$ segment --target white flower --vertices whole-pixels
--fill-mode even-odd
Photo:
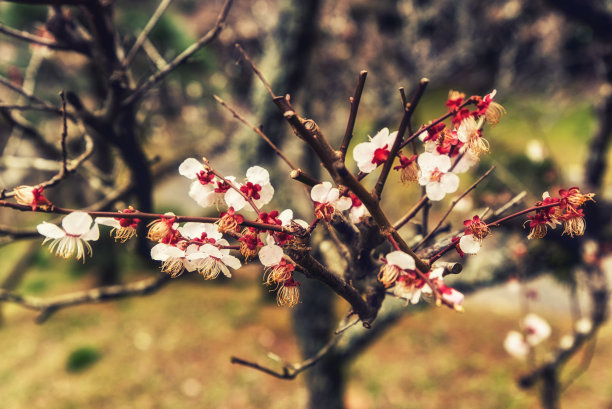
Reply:
[[[284,226],[290,226],[292,222],[296,223],[302,227],[303,228],[307,229],[310,225],[305,221],[301,219],[294,219],[293,211],[290,209],[286,209],[280,213],[277,218],[277,219],[281,221],[283,227]]]
[[[279,264],[283,257],[284,253],[281,247],[275,244],[274,243],[273,238],[271,244],[268,239],[268,244],[262,247],[259,252],[259,257],[260,261],[265,267],[269,267],[274,266]]]
[[[218,226],[214,224],[210,223],[187,222],[183,226],[178,228],[178,230],[183,237],[190,239],[212,239],[213,242],[222,239],[222,234],[218,230]]]
[[[340,193],[337,188],[333,188],[330,182],[326,181],[316,185],[311,190],[311,199],[318,204],[315,209],[315,216],[326,221],[330,221],[335,210],[342,211],[349,209],[352,204],[352,200],[346,196],[340,197]]]
[[[585,317],[580,319],[575,323],[575,329],[577,333],[582,334],[587,334],[592,330],[593,326],[592,321],[588,318]]]
[[[377,166],[383,163],[387,160],[390,151],[397,135],[397,131],[390,133],[388,128],[383,128],[368,142],[361,143],[356,146],[353,151],[353,157],[360,171],[365,173],[369,173],[376,169]]]
[[[384,259],[378,275],[378,279],[385,287],[389,287],[393,285],[401,274],[406,271],[411,271],[415,270],[416,266],[414,258],[408,254],[401,251],[394,251],[387,254]]]
[[[44,222],[38,225],[37,229],[39,233],[46,237],[43,244],[50,240],[49,250],[57,255],[66,259],[70,258],[76,255],[76,260],[85,259],[86,253],[91,257],[92,251],[91,245],[87,242],[99,239],[99,231],[98,226],[88,214],[84,212],[77,211],[69,214],[62,220],[62,229],[55,225],[50,223]]]
[[[468,149],[462,148],[461,152],[462,155],[458,161],[453,169],[453,173],[457,174],[458,173],[464,173],[474,166],[474,165],[478,163],[479,159],[478,155],[476,155],[473,151]]]
[[[457,175],[449,171],[451,165],[451,161],[449,157],[445,155],[438,155],[424,151],[418,158],[418,163],[421,170],[419,178],[419,184],[426,187],[426,193],[428,198],[433,201],[438,201],[444,198],[447,193],[452,193],[456,191],[459,185],[459,179]]]
[[[507,335],[504,341],[503,345],[505,350],[512,356],[518,359],[524,359],[529,353],[530,346],[525,342],[524,335],[517,331],[510,331]]]
[[[151,259],[163,262],[162,263],[161,270],[171,275],[172,278],[180,276],[184,270],[193,271],[194,269],[191,263],[186,258],[186,251],[172,245],[161,243],[157,243],[151,250]]]
[[[472,234],[468,234],[461,237],[459,241],[459,247],[463,253],[473,255],[478,253],[482,246],[482,240],[477,239]]]
[[[217,247],[210,244],[204,244],[196,251],[187,255],[187,259],[192,262],[195,269],[207,279],[215,279],[221,271],[228,279],[231,275],[228,266],[234,269],[237,269],[241,267],[241,263],[239,259],[229,254],[230,250],[228,249],[220,249]],[[216,243],[220,245],[228,245],[228,241],[221,239]]]
[[[238,187],[243,194],[252,199],[256,206],[260,207],[270,202],[274,194],[274,189],[270,183],[268,171],[260,166],[253,166],[246,171],[246,182]],[[234,189],[230,189],[225,194],[224,198],[228,207],[233,207],[236,211],[240,210],[246,206],[247,202],[243,196]],[[248,208],[252,210],[250,206]]]
[[[533,313],[530,313],[524,318],[522,323],[526,334],[526,340],[529,345],[533,346],[537,345],[550,336],[551,332],[551,327],[544,319]]]
[[[462,304],[464,300],[464,295],[460,292],[453,288],[446,286],[443,280],[444,267],[436,267],[428,275],[428,277],[435,286],[438,292],[444,300],[453,306],[455,310],[459,311],[463,310]],[[425,284],[422,289],[422,293],[432,296],[433,292],[431,288],[428,284]]]

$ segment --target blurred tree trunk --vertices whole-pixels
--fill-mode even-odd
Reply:
[[[312,51],[317,38],[319,13],[322,1],[318,0],[280,0],[279,7],[278,25],[267,41],[264,53],[259,67],[277,94],[291,94],[294,101],[306,83],[308,68],[311,62]],[[304,359],[316,354],[329,340],[336,324],[333,312],[333,293],[325,286],[310,280],[301,280],[301,303],[295,308],[293,318],[295,331]],[[343,362],[331,354],[305,373],[309,396],[309,409],[343,409],[345,383]],[[259,91],[253,93],[252,101],[264,132],[277,146],[282,147],[284,136],[290,133],[289,128],[266,92],[257,87]],[[251,135],[244,144],[242,151],[253,153],[245,158],[246,165],[262,164],[262,159],[268,159],[268,168],[275,162],[276,156],[269,146]],[[291,203],[291,195],[282,195],[282,190],[278,189],[277,199],[294,208],[297,203]],[[286,180],[286,173],[272,170],[273,180]],[[309,170],[317,178],[318,164]]]

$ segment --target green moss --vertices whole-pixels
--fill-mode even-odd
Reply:
[[[90,367],[100,359],[102,355],[98,348],[91,346],[83,346],[85,347],[80,347],[72,351],[69,355],[67,359],[66,366],[66,371],[71,372],[80,372],[85,370]]]

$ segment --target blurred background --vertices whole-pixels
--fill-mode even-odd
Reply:
[[[131,205],[141,210],[201,216],[217,215],[214,209],[201,209],[187,195],[190,183],[176,172],[183,159],[207,157],[222,174],[242,175],[254,163],[270,168],[276,193],[274,208],[292,207],[299,217],[311,221],[311,202],[301,186],[287,178],[288,171],[269,148],[211,97],[217,94],[267,134],[300,168],[320,177],[319,163],[286,126],[265,90],[233,45],[239,42],[280,96],[287,93],[302,116],[315,119],[334,147],[341,143],[359,71],[369,71],[352,142],[361,143],[384,127],[397,130],[402,113],[399,86],[410,95],[423,76],[431,82],[413,117],[415,127],[445,113],[449,89],[480,96],[497,89],[496,99],[508,112],[498,126],[484,128],[492,150],[461,185],[465,189],[494,163],[495,173],[457,207],[450,232],[486,208],[498,208],[525,190],[524,208],[533,204],[545,191],[574,186],[596,193],[597,204],[587,207],[587,236],[583,239],[567,239],[557,228],[544,241],[527,241],[522,219],[505,229],[495,229],[479,256],[467,258],[455,285],[469,293],[463,315],[440,308],[390,307],[390,318],[368,336],[356,330],[331,358],[291,382],[229,363],[232,355],[272,366],[302,360],[322,346],[347,310],[347,304],[304,281],[302,303],[293,311],[275,306],[274,297],[261,284],[262,270],[255,265],[244,266],[229,280],[206,281],[187,273],[153,295],[60,310],[41,326],[34,323],[36,313],[8,303],[0,303],[0,389],[2,408],[326,408],[512,408],[541,407],[537,390],[519,388],[517,378],[548,357],[579,316],[589,315],[590,303],[581,248],[588,239],[597,244],[602,261],[609,248],[610,181],[608,144],[612,127],[612,6],[606,1],[440,0],[416,1],[235,0],[221,34],[152,89],[131,114],[131,134],[92,132],[96,154],[66,182],[45,192],[52,202],[63,207],[81,208],[95,204],[111,211]],[[0,287],[41,298],[104,285],[129,282],[156,275],[159,267],[148,259],[143,242],[114,243],[104,232],[86,263],[59,260],[50,254],[32,228],[50,216],[20,213],[0,208]],[[59,90],[73,91],[88,111],[104,110],[109,96],[109,76],[92,55],[31,45],[1,31],[0,35],[1,77],[59,108]],[[39,183],[57,173],[61,118],[53,112],[8,109],[0,105],[0,189]],[[167,8],[130,64],[134,83],[139,84],[212,28],[224,2],[176,0]],[[561,397],[564,408],[612,407],[612,330],[604,325],[596,337],[568,362],[563,380],[575,380]],[[83,7],[54,6],[0,3],[1,26],[40,35],[77,36],[91,21]],[[537,313],[552,324],[552,335],[526,363],[505,353],[502,341],[528,311]],[[112,16],[117,44],[127,52],[160,3],[141,0],[114,6]],[[395,221],[420,198],[420,187],[400,184],[396,177],[385,191],[384,208]],[[68,149],[72,158],[84,150],[78,128],[69,125]],[[27,100],[0,83],[0,104],[21,104]],[[448,207],[439,204],[430,209],[430,220],[438,220]],[[134,138],[130,148],[112,139]],[[416,225],[406,230],[407,237],[419,235]],[[579,377],[573,376],[589,363],[591,367]]]

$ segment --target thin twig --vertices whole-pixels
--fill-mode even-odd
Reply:
[[[297,168],[268,137],[261,129],[251,124],[234,109],[231,107],[223,100],[216,95],[213,95],[213,98],[226,109],[231,112],[234,117],[250,128],[260,136],[275,152],[292,170],[297,170]]]
[[[393,224],[394,229],[398,230],[402,227],[417,214],[420,209],[425,206],[428,201],[428,197],[424,194],[416,204],[401,218]]]
[[[83,53],[81,50],[77,50],[48,39],[44,37],[35,35],[28,32],[19,30],[0,24],[0,32],[12,37],[35,44],[49,48],[49,49],[73,51]]]
[[[429,238],[433,236],[448,217],[456,205],[473,190],[487,177],[492,173],[496,166],[493,166],[486,172],[458,197],[454,199],[451,203],[450,207],[430,233],[425,236],[414,248],[415,251],[419,249]]]
[[[403,144],[403,139],[412,117],[412,115],[429,82],[428,78],[423,78],[422,77],[410,103],[405,105],[404,109],[405,111],[398,129],[396,138],[390,150],[389,155],[384,164],[373,192],[379,201],[381,198],[382,192],[396,156]]]
[[[61,99],[62,105],[62,125],[61,142],[62,162],[62,166],[59,175],[60,178],[68,173],[67,162],[67,152],[66,141],[68,132],[67,129],[66,108],[66,104],[64,90],[59,93]]]
[[[157,8],[147,23],[142,31],[139,35],[134,44],[128,53],[123,63],[123,67],[128,67],[142,46],[155,25],[172,2],[174,0],[162,0]]]
[[[143,45],[143,49],[149,59],[155,65],[158,70],[162,70],[167,64],[167,62],[159,52],[152,42],[147,38]]]
[[[291,178],[304,184],[311,187],[321,183],[321,181],[310,176],[300,169],[295,169],[290,172],[290,178]]]
[[[47,320],[54,312],[64,308],[77,305],[97,303],[134,296],[144,296],[154,293],[168,283],[171,280],[167,274],[161,274],[156,277],[151,278],[126,284],[108,286],[46,298],[42,298],[26,296],[10,291],[0,289],[0,301],[16,303],[26,308],[38,311],[40,312],[35,321],[40,324]]]
[[[358,84],[356,88],[353,96],[350,100],[350,104],[351,106],[347,125],[344,137],[341,144],[340,149],[343,162],[345,159],[346,155],[350,141],[353,136],[353,133],[361,97],[365,83],[367,75],[367,71],[364,70],[360,72],[359,77]]]
[[[260,212],[259,209],[252,199],[248,196],[236,185],[231,181],[227,179],[210,165],[210,163],[205,157],[203,160],[204,164],[208,167],[211,172],[234,190],[242,196],[255,212],[258,216]]]
[[[19,94],[26,98],[44,106],[57,112],[57,108],[51,104],[43,100],[28,92],[22,88],[14,84],[9,80],[1,76],[0,77],[0,84],[1,84]]]
[[[315,354],[314,356],[296,364],[285,363],[282,368],[282,373],[250,361],[235,357],[231,357],[230,363],[246,366],[257,370],[280,379],[292,380],[293,379],[302,372],[318,363],[337,343],[341,336],[341,334],[332,337],[330,341]]]
[[[196,42],[183,51],[182,53],[169,63],[160,71],[151,76],[136,90],[127,98],[124,100],[123,105],[129,105],[140,99],[145,93],[174,70],[190,58],[192,55],[215,39],[221,31],[232,4],[233,0],[226,0],[224,5],[213,28],[210,30]]]
[[[236,43],[235,46],[242,56],[247,62],[250,66],[252,70],[260,80],[272,98],[276,98],[276,96],[272,89],[270,85],[267,81],[264,76],[258,68],[250,58],[249,56],[240,44]]]
[[[137,218],[143,220],[155,220],[164,217],[168,218],[167,215],[155,213],[138,212],[128,213],[104,211],[86,211],[91,217],[103,217],[131,219]],[[270,230],[291,234],[292,230],[282,226],[275,225],[245,220],[242,225],[259,229]],[[55,206],[39,206],[36,211],[38,213],[61,214],[67,214],[78,211],[84,211],[79,209],[62,208]],[[174,216],[176,223],[185,222],[191,222],[214,223],[218,221],[219,217],[192,217],[190,216]],[[0,207],[5,207],[20,211],[33,212],[31,205],[24,205],[0,200]]]

